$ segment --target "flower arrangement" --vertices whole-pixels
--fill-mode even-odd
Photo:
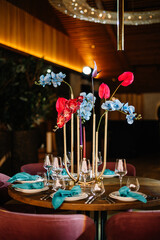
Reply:
[[[84,141],[83,146],[79,140],[82,137],[81,124],[83,124],[90,119],[92,113],[93,111],[93,133],[92,162],[92,169],[96,179],[97,177],[97,167],[98,145],[98,133],[102,119],[105,115],[104,144],[104,164],[103,169],[101,173],[98,178],[101,177],[105,169],[107,151],[105,146],[107,145],[107,131],[108,111],[118,111],[126,115],[126,117],[128,124],[133,124],[134,120],[138,120],[142,118],[140,114],[135,113],[135,106],[129,106],[128,103],[122,103],[117,99],[114,96],[120,86],[126,87],[131,84],[134,80],[134,76],[132,72],[124,72],[118,77],[118,81],[120,81],[120,83],[113,93],[114,94],[110,95],[110,89],[107,84],[103,83],[99,86],[99,97],[104,100],[101,107],[104,111],[99,120],[98,125],[96,130],[95,111],[94,107],[96,100],[94,93],[94,83],[93,79],[98,75],[97,66],[94,61],[94,69],[92,73],[92,93],[88,93],[82,92],[78,98],[74,98],[72,87],[63,79],[67,76],[61,72],[57,74],[52,72],[45,75],[47,76],[41,75],[38,83],[44,87],[47,85],[52,85],[55,87],[57,87],[64,83],[68,85],[70,89],[71,93],[71,99],[59,98],[56,103],[56,109],[58,113],[57,121],[57,125],[54,130],[64,127],[64,156],[66,156],[66,139],[65,126],[68,121],[71,120],[71,163],[73,163],[73,114],[77,112],[77,163],[79,160],[80,152],[80,148],[87,146]],[[79,174],[76,180],[69,172],[65,165],[68,174],[74,181],[78,181],[79,177]],[[77,172],[79,172],[79,163],[78,162]],[[81,159],[86,157],[81,155]],[[71,172],[73,169],[71,167]]]
[[[91,116],[94,105],[96,101],[96,97],[94,97],[94,93],[88,93],[82,92],[78,98],[68,100],[64,98],[58,98],[56,105],[56,109],[58,113],[56,129],[61,128],[71,119],[71,115],[77,112],[78,116],[82,118],[82,123],[89,120]],[[134,76],[132,72],[125,72],[119,76],[118,79],[121,82],[116,89],[110,97],[110,89],[106,83],[102,83],[99,88],[99,96],[101,99],[105,98],[105,102],[101,106],[102,109],[105,110],[99,121],[98,125],[97,130],[99,130],[100,123],[103,116],[109,111],[119,111],[126,115],[126,117],[128,124],[133,124],[134,120],[138,120],[142,118],[140,114],[135,113],[135,107],[130,105],[130,106],[126,103],[122,103],[117,99],[114,98],[114,96],[120,86],[126,87],[131,84],[134,80]],[[38,83],[44,87],[47,85],[52,85],[56,87],[60,86],[62,82],[66,84],[70,87],[70,89],[73,96],[73,91],[71,87],[64,79],[67,76],[61,72],[57,74],[53,72],[45,74],[47,76],[41,75]],[[98,75],[96,63],[94,69],[92,73],[92,79]]]

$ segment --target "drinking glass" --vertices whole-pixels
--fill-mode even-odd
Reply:
[[[105,192],[105,190],[104,186],[103,181],[99,181],[99,182],[92,183],[91,186],[91,192],[94,196],[101,195]]]
[[[140,186],[138,179],[139,178],[133,177],[131,179],[131,177],[127,179],[127,183],[126,186],[132,191],[137,192],[139,190]]]
[[[124,159],[116,159],[115,168],[115,173],[119,176],[120,182],[120,187],[122,187],[122,181],[123,175],[124,177],[127,173],[127,171],[126,160]]]
[[[56,175],[56,177],[58,177],[58,173],[59,175],[62,171],[63,170],[62,159],[61,157],[53,157],[52,165],[52,169]]]
[[[71,165],[71,152],[67,152],[66,160],[67,162],[67,167],[69,168]],[[65,166],[64,159],[63,157],[63,166]]]
[[[84,183],[84,187],[86,184],[87,175],[88,177],[90,175],[91,167],[90,160],[88,159],[84,159],[81,161],[80,170],[82,177],[83,175]]]
[[[101,152],[98,152],[98,159],[97,160],[98,166],[102,164],[102,157]]]
[[[53,158],[53,154],[49,153],[47,154],[45,154],[45,156],[43,166],[47,171],[47,180],[46,185],[49,185],[49,178],[50,172],[52,165]]]
[[[53,176],[53,182],[52,186],[53,186],[52,190],[56,191],[60,188],[61,189],[65,189],[66,187],[65,180],[62,178],[56,178],[56,180]]]

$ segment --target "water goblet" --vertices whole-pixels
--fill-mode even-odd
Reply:
[[[68,169],[71,165],[71,152],[67,152],[66,159]],[[64,157],[63,159],[63,166],[65,166]]]
[[[102,164],[102,157],[101,152],[98,152],[98,159],[97,160],[98,166]]]
[[[120,182],[120,187],[122,187],[122,181],[123,175],[124,177],[127,173],[127,171],[126,160],[124,159],[116,159],[115,168],[115,173],[119,176]]]
[[[126,186],[132,191],[137,192],[139,190],[140,186],[138,179],[139,178],[133,177],[131,179],[131,177],[127,179],[127,183]]]
[[[57,178],[58,178],[58,176],[62,171],[63,170],[62,159],[61,157],[53,157],[52,165],[52,169],[54,173],[55,173]]]
[[[88,175],[89,177],[91,169],[90,160],[89,159],[85,159],[85,158],[81,161],[80,170],[82,177],[83,175],[84,183],[84,187],[86,184],[86,180]]]
[[[104,186],[103,181],[98,181],[96,182],[91,184],[91,192],[95,197],[98,196],[102,195],[105,191],[105,190]]]
[[[43,166],[47,171],[47,180],[46,185],[49,185],[49,178],[50,172],[52,165],[53,155],[50,153],[49,153],[45,154],[45,156]]]
[[[52,174],[53,178],[52,188],[53,186],[52,190],[56,191],[60,188],[61,189],[65,189],[66,187],[65,180],[62,178],[56,178],[56,180]]]

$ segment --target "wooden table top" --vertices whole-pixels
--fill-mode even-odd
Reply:
[[[138,191],[147,194],[145,195],[155,196],[159,197],[159,199],[157,199],[151,200],[147,199],[147,203],[143,203],[139,201],[128,202],[124,202],[117,200],[114,199],[115,203],[114,204],[110,204],[106,201],[99,198],[96,200],[91,204],[84,204],[86,200],[87,199],[71,202],[65,202],[61,205],[59,209],[63,210],[90,211],[96,211],[117,210],[138,209],[144,209],[151,208],[156,206],[160,206],[160,187],[160,181],[158,180],[147,178],[138,177],[140,185],[140,190]],[[44,195],[45,193],[46,192],[42,192],[33,194],[28,194],[16,191],[10,186],[9,185],[8,191],[9,195],[14,199],[24,203],[36,206],[48,208],[53,208],[52,203],[50,198],[47,200],[40,200],[40,197]],[[105,195],[107,195],[112,192],[114,191],[118,191],[119,187],[119,178],[116,177],[108,179],[104,179],[105,191]],[[128,177],[124,177],[123,180],[123,185],[125,185]]]

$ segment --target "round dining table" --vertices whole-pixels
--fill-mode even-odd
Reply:
[[[104,239],[103,231],[106,218],[107,214],[107,211],[113,210],[114,211],[124,211],[132,209],[153,209],[156,207],[160,206],[160,181],[158,180],[148,178],[138,177],[139,182],[140,186],[139,192],[143,193],[147,195],[147,204],[137,200],[133,201],[121,201],[113,198],[114,203],[110,203],[106,200],[102,199],[106,196],[108,197],[110,193],[115,192],[113,191],[118,191],[120,187],[119,182],[119,177],[114,177],[112,178],[103,178],[105,189],[105,193],[100,197],[96,199],[93,203],[89,204],[85,204],[86,199],[75,201],[66,202],[64,201],[62,205],[57,210],[68,210],[86,212],[94,212],[94,218],[97,228],[97,239]],[[52,200],[51,198],[45,200],[40,200],[40,198],[46,193],[44,192],[35,193],[29,194],[16,191],[11,184],[8,188],[8,192],[10,196],[14,199],[24,203],[40,207],[49,208],[53,209]],[[128,178],[128,176],[123,178],[123,185],[125,185]],[[53,191],[49,190],[48,195]]]

